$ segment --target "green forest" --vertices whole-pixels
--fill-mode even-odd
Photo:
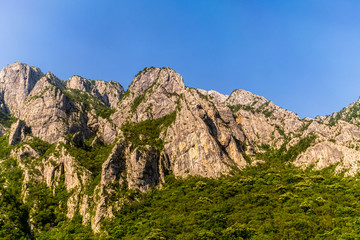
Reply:
[[[0,194],[0,239],[7,239],[358,239],[360,235],[360,187],[357,176],[351,178],[333,174],[333,168],[328,168],[321,171],[302,170],[286,164],[280,164],[283,159],[274,159],[256,167],[250,167],[241,171],[235,170],[229,174],[215,179],[192,176],[183,179],[168,175],[162,189],[155,189],[147,193],[132,191],[127,193],[131,201],[123,206],[113,219],[103,223],[102,232],[94,235],[89,225],[82,225],[82,220],[79,215],[70,221],[66,218],[60,202],[67,195],[64,186],[60,184],[54,194],[43,185],[29,186],[30,194],[27,202],[23,203],[21,194],[21,184],[23,175],[15,160],[10,158],[1,163]],[[29,211],[34,211],[32,219],[38,231],[32,231],[28,224]],[[36,210],[30,208],[36,202]]]

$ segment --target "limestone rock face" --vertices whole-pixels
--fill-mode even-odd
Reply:
[[[62,139],[68,134],[77,134],[79,131],[84,139],[97,135],[106,143],[112,143],[116,137],[116,126],[103,117],[98,116],[98,112],[108,110],[116,107],[120,98],[124,91],[121,85],[115,82],[93,81],[77,76],[70,78],[67,82],[59,79],[52,73],[48,73],[43,75],[40,69],[20,63],[16,63],[6,67],[1,71],[0,78],[0,108],[4,111],[10,112],[19,119],[23,120],[30,129],[32,134],[43,140],[54,143]],[[81,102],[85,96],[90,99],[90,102]],[[71,90],[79,90],[79,92],[74,92]],[[98,99],[97,102],[93,99]]]
[[[284,143],[287,149],[298,144],[301,140],[311,136],[315,136],[315,142],[297,157],[294,163],[297,166],[304,168],[313,167],[314,170],[319,170],[332,165],[337,164],[335,171],[339,173],[345,173],[346,176],[352,176],[359,172],[360,148],[360,128],[354,124],[358,123],[360,119],[358,115],[360,104],[359,100],[350,105],[339,112],[325,117],[317,117],[316,119],[306,118],[301,120],[297,115],[287,110],[280,108],[264,98],[253,94],[244,90],[239,89],[234,91],[226,101],[237,117],[237,121],[242,127],[249,141],[257,152],[257,147],[263,144],[267,144],[275,148],[280,148]]]
[[[129,159],[126,163],[127,172],[128,188],[133,189],[138,189],[144,192],[149,190],[158,184],[160,180],[159,161],[159,152],[149,146],[145,146],[144,148],[137,148],[130,153]]]
[[[10,112],[17,117],[27,97],[28,96],[38,80],[42,77],[43,74],[39,68],[35,67],[31,67],[25,64],[17,62],[13,64],[9,65],[1,70],[0,75],[0,97],[2,100],[2,109],[6,112]]]
[[[360,152],[346,147],[329,142],[325,141],[317,144],[314,146],[307,149],[307,151],[299,156],[294,163],[295,165],[300,167],[305,168],[312,166],[314,170],[320,170],[324,168],[332,165],[337,164],[335,171],[339,173],[345,173],[345,176],[353,176],[360,171]]]
[[[185,90],[185,86],[182,79],[181,75],[169,68],[162,69],[158,68],[150,68],[135,77],[128,90],[124,95],[119,105],[119,110],[114,115],[112,120],[117,126],[121,126],[126,121],[136,122],[143,121],[147,119],[157,119],[167,115],[175,111],[177,106],[176,101]]]
[[[120,144],[116,144],[113,149],[107,160],[102,164],[102,170],[100,186],[97,188],[99,189],[98,194],[95,198],[96,199],[95,206],[95,215],[91,222],[93,231],[100,232],[101,222],[105,217],[110,210],[107,201],[108,197],[108,193],[114,193],[114,190],[110,186],[114,184],[117,181],[119,181],[119,175],[124,172],[126,163],[126,159],[124,157],[124,146]]]
[[[29,95],[20,113],[20,118],[26,120],[27,125],[31,127],[31,131],[33,135],[51,143],[58,141],[63,136],[67,134],[72,126],[70,125],[81,121],[84,117],[77,110],[76,106],[68,97],[63,94],[62,89],[64,87],[54,75],[47,74],[37,82],[33,90]]]
[[[116,107],[124,91],[123,87],[119,83],[112,81],[108,82],[102,81],[96,80],[98,81],[90,80],[86,79],[79,76],[72,76],[67,82],[66,87],[70,89],[75,89],[89,93],[103,102],[107,106],[114,108]]]
[[[118,174],[125,170],[126,163],[126,159],[124,157],[124,152],[125,150],[123,145],[116,144],[108,158],[102,165],[101,185],[106,185],[110,183],[114,183],[118,178]]]
[[[239,124],[242,126],[252,146],[256,148],[257,145],[268,144],[278,149],[284,142],[285,136],[292,135],[303,125],[303,121],[294,113],[275,105],[273,102],[269,101],[263,97],[241,89],[234,90],[225,103],[232,108]]]
[[[113,143],[117,136],[116,127],[112,122],[99,116],[96,116],[96,112],[95,111],[91,111],[88,115],[87,126],[93,133],[97,133],[98,137],[98,139],[107,144],[109,144]]]
[[[229,95],[225,95],[213,90],[208,91],[201,89],[197,89],[202,95],[206,95],[212,100],[216,102],[225,103],[226,101],[229,97]]]
[[[169,127],[167,134],[166,134],[164,151],[168,157],[173,173],[180,176],[193,175],[198,175],[210,177],[214,177],[229,170],[234,165],[238,167],[243,167],[247,164],[240,153],[244,150],[242,144],[246,139],[242,130],[235,120],[229,109],[224,105],[220,103],[216,104],[203,98],[203,95],[194,89],[188,89],[184,93],[184,97],[179,100],[180,107],[173,125]]]
[[[161,136],[165,143],[162,152],[155,156],[162,156],[168,162],[169,168],[176,176],[197,175],[206,176],[210,177],[219,175],[230,170],[232,166],[243,167],[247,164],[241,154],[243,150],[243,143],[246,138],[241,128],[236,122],[230,110],[222,102],[214,102],[195,89],[185,87],[181,75],[169,68],[162,69],[158,68],[149,68],[140,73],[133,81],[119,106],[119,111],[114,114],[113,122],[121,129],[122,125],[127,121],[134,122],[140,122],[146,120],[153,120],[174,114],[174,119],[168,128],[161,132]],[[155,170],[154,174],[160,176],[159,170]],[[136,154],[131,157],[136,159],[139,153]]]
[[[23,140],[25,139],[26,130],[26,126],[24,122],[19,120],[16,122],[11,126],[9,140],[9,145],[14,145],[18,144]]]
[[[12,157],[16,158],[18,163],[20,167],[23,171],[24,177],[23,182],[23,186],[24,198],[26,198],[27,194],[27,184],[32,180],[38,181],[42,181],[43,180],[42,176],[31,174],[35,171],[33,170],[41,171],[41,166],[37,165],[36,167],[35,165],[35,169],[29,167],[28,165],[29,163],[25,160],[28,159],[34,159],[39,158],[39,154],[29,145],[28,144],[24,144],[24,145],[18,148],[13,149],[10,154],[10,157]]]

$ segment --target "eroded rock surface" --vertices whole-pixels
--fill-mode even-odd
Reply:
[[[265,162],[257,157],[258,152],[264,154],[268,150],[283,152],[293,148],[304,146],[291,164],[299,167],[319,170],[335,164],[335,173],[344,173],[348,176],[353,176],[359,172],[360,149],[359,106],[358,101],[338,113],[324,117],[300,119],[295,113],[281,108],[265,98],[241,89],[236,90],[228,96],[212,90],[208,91],[186,87],[180,74],[169,68],[146,68],[137,75],[125,93],[121,85],[115,82],[93,81],[76,75],[66,81],[58,79],[53,73],[42,74],[40,69],[19,63],[15,63],[4,68],[0,74],[0,110],[19,119],[9,128],[0,125],[0,132],[12,147],[11,156],[16,159],[24,173],[23,188],[24,202],[28,193],[26,189],[32,182],[43,183],[53,191],[62,183],[69,194],[66,200],[66,216],[72,219],[78,212],[83,218],[83,223],[91,223],[94,232],[100,231],[103,219],[114,217],[114,211],[118,210],[127,200],[124,194],[127,190],[145,192],[162,185],[167,175],[171,173],[176,177],[185,177],[189,175],[197,175],[205,177],[218,177],[235,168],[240,169]]]
[[[0,73],[0,96],[2,99],[2,110],[6,112],[11,112],[14,116],[18,117],[21,109],[27,97],[28,96],[38,80],[44,75],[38,67],[32,67],[22,63],[17,62],[3,68]]]

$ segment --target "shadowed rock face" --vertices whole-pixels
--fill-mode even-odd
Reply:
[[[26,129],[25,123],[19,120],[17,122],[13,124],[10,130],[9,141],[9,145],[16,145],[20,143],[21,141],[25,139]]]

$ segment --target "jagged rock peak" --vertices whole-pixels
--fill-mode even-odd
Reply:
[[[142,95],[145,91],[156,83],[163,88],[166,92],[173,93],[177,93],[183,91],[185,88],[185,86],[181,75],[172,69],[168,67],[164,68],[150,67],[151,68],[146,68],[139,72],[135,77],[129,87],[129,91],[134,93],[137,95]]]
[[[90,92],[95,88],[97,88],[102,85],[107,86],[111,85],[114,88],[123,91],[123,87],[117,82],[113,81],[109,81],[109,82],[101,80],[90,80],[77,75],[74,75],[68,80],[66,86],[67,88],[76,89],[83,91]]]
[[[65,89],[65,86],[62,80],[58,79],[53,73],[49,72],[48,72],[38,81],[37,82],[28,96],[26,102],[28,102],[32,100],[37,97],[42,97],[43,94],[51,88],[53,87],[57,87],[61,89],[61,90]],[[22,112],[24,111],[19,111]]]
[[[267,99],[261,96],[257,95],[245,90],[241,89],[237,89],[232,92],[227,100],[227,103],[231,105],[239,104],[244,105],[251,105],[255,103],[260,104],[260,105],[263,104],[268,101]]]
[[[2,96],[4,104],[3,110],[8,112],[12,112],[16,116],[18,116],[19,110],[22,106],[26,98],[29,94],[37,82],[43,75],[40,69],[36,67],[32,67],[24,63],[16,62],[5,67],[1,70],[0,75],[0,96]]]
[[[91,81],[87,79],[77,75],[73,75],[67,82],[67,88],[76,89],[87,92],[91,91],[91,87],[92,83]]]
[[[330,115],[322,117],[317,117],[319,120],[331,125],[333,125],[339,121],[340,120],[342,120],[359,126],[360,116],[360,98],[346,107],[345,107],[338,112],[336,112]]]
[[[197,88],[199,89],[197,89],[201,94],[210,96],[210,98],[219,102],[223,103],[228,99],[229,95],[225,95],[218,92],[214,90],[210,90],[208,91],[201,89]]]
[[[56,77],[56,75],[50,72],[46,73],[44,77],[45,77],[47,81],[53,85],[58,87],[62,89],[65,89],[65,85],[64,81],[59,79],[59,78]]]
[[[71,77],[67,82],[66,87],[70,89],[76,89],[82,91],[88,92],[102,101],[105,105],[113,107],[117,106],[119,100],[124,92],[123,88],[118,82],[112,81],[107,82],[100,80],[90,80],[77,75]]]

